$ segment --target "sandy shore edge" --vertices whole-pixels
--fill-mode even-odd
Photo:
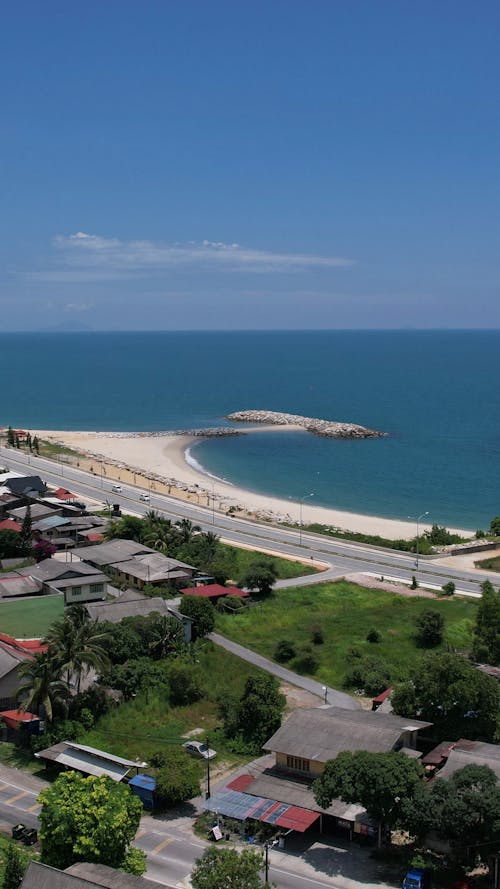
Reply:
[[[80,466],[107,480],[116,480],[151,488],[153,492],[165,494],[224,512],[230,509],[236,514],[261,519],[298,523],[300,514],[299,501],[281,499],[245,490],[201,471],[191,461],[196,459],[195,443],[203,439],[198,436],[180,433],[124,433],[80,431],[32,430],[41,439],[59,443],[77,451],[81,456],[78,461]],[[317,523],[345,530],[377,535],[390,539],[409,538],[416,535],[415,522],[398,520],[343,511],[314,505],[312,498],[303,502],[302,515],[304,524]],[[296,431],[296,427],[257,426],[258,431]],[[472,532],[461,529],[449,529],[470,536]],[[252,427],[245,427],[246,434],[252,431]],[[430,526],[421,524],[421,532]]]

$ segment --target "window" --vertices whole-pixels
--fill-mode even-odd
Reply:
[[[103,584],[101,583],[93,583],[95,584],[90,584],[90,593],[95,593],[102,592],[103,590]]]
[[[291,756],[287,755],[287,767],[297,771],[310,772],[310,764],[309,760],[298,757]]]
[[[82,587],[80,586],[76,586],[70,591],[73,596],[78,596],[82,594]]]

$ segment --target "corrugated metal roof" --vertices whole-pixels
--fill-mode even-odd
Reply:
[[[34,755],[38,758],[48,760],[81,772],[99,777],[105,775],[116,781],[122,781],[131,768],[144,768],[148,764],[141,762],[137,762],[112,755],[95,748],[64,741]]]
[[[287,805],[274,800],[257,797],[230,789],[225,789],[217,793],[205,802],[205,808],[210,811],[216,812],[239,820],[252,819],[298,831],[302,833],[320,817],[319,813]]]

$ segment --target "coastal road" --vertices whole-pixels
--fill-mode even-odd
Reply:
[[[416,567],[414,555],[346,541],[273,525],[225,515],[211,509],[151,492],[148,504],[139,500],[140,493],[149,493],[146,489],[123,484],[120,494],[113,493],[111,482],[69,465],[26,454],[18,450],[0,447],[0,458],[10,469],[28,474],[40,474],[43,479],[58,486],[69,486],[79,496],[101,501],[118,502],[124,510],[143,516],[149,509],[155,509],[175,521],[186,517],[207,531],[213,531],[229,542],[258,549],[268,550],[293,559],[309,559],[330,565],[329,575],[310,575],[300,581],[283,582],[279,586],[315,583],[352,573],[368,572],[409,582],[414,574],[421,585],[434,585],[439,588],[449,580],[453,580],[459,590],[472,595],[480,595],[480,583],[487,578],[497,587],[498,577],[493,573],[468,571],[437,565],[432,557],[421,557],[418,571]]]

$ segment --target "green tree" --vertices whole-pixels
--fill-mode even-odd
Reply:
[[[27,867],[27,862],[17,847],[12,842],[8,846],[5,858],[5,866],[3,884],[3,889],[18,889],[21,883]]]
[[[153,775],[157,781],[156,794],[161,798],[160,806],[173,807],[200,794],[200,782],[203,772],[203,764],[193,759],[182,747],[173,747],[154,753],[150,758]]]
[[[228,705],[227,701],[224,697],[219,703],[219,713],[224,722],[224,730],[228,737],[239,735],[248,751],[258,753],[265,742],[280,727],[286,700],[279,690],[279,684],[275,678],[265,673],[249,677],[246,681],[243,693],[236,707]]]
[[[39,456],[39,440],[37,436],[35,434],[33,441],[33,449]]]
[[[243,576],[240,580],[240,585],[252,590],[257,589],[261,595],[270,595],[277,578],[277,571],[274,565],[271,561],[264,559],[260,559],[251,563]]]
[[[125,698],[129,699],[140,692],[146,692],[150,689],[164,689],[167,699],[167,677],[164,667],[160,664],[155,663],[148,657],[141,657],[125,663],[115,665],[100,676],[98,681],[103,685],[121,691]]]
[[[23,553],[21,535],[19,531],[11,530],[8,529],[0,531],[0,559],[11,558],[18,558],[22,559]]]
[[[20,535],[20,543],[23,553],[28,556],[31,555],[33,547],[32,534],[32,524],[31,507],[28,503],[25,513],[22,524]]]
[[[183,595],[179,608],[181,613],[192,620],[193,624],[193,638],[203,638],[213,631],[215,624],[215,611],[213,605],[206,599],[190,595]]]
[[[180,544],[189,544],[195,535],[202,531],[201,530],[200,526],[194,524],[188,519],[184,518],[174,524],[179,530]]]
[[[461,737],[489,741],[494,740],[496,734],[500,695],[497,681],[478,671],[463,658],[450,653],[435,653],[427,655],[410,670],[408,680],[396,686],[391,698],[394,713],[402,716],[416,718],[433,723],[432,731],[437,740]]]
[[[203,697],[206,689],[203,680],[203,676],[200,669],[195,665],[176,660],[172,662],[168,669],[168,678],[170,690],[169,697],[171,704],[178,706],[184,706],[195,702]]]
[[[493,536],[500,536],[500,516],[496,516],[498,517],[493,518],[490,523],[490,531]]]
[[[52,625],[47,635],[48,649],[50,655],[68,685],[74,679],[76,683],[76,689],[79,693],[82,678],[93,668],[98,672],[103,672],[109,665],[109,661],[106,651],[109,635],[97,620],[89,620],[83,607],[78,605],[67,609],[63,618]]]
[[[447,583],[443,584],[441,588],[444,595],[448,596],[452,596],[455,592],[456,588],[455,583],[452,581],[448,581]]]
[[[254,850],[245,849],[240,853],[234,849],[213,847],[206,850],[202,857],[197,860],[191,876],[192,889],[264,889],[265,885],[260,877],[264,865],[262,853]]]
[[[155,613],[149,616],[149,632],[148,647],[152,658],[158,660],[166,658],[174,652],[179,652],[184,645],[184,628],[181,622],[172,616]]]
[[[378,753],[360,751],[355,753],[347,752],[340,753],[337,758],[326,763],[324,771],[314,782],[313,789],[316,801],[322,808],[329,808],[333,799],[339,798],[348,803],[356,803],[362,805],[374,821],[379,824],[379,846],[383,828],[408,828],[413,819],[412,811],[425,810],[424,799],[423,770],[421,765],[400,752]]]
[[[296,649],[294,644],[291,640],[283,639],[277,643],[274,653],[275,660],[279,663],[285,663],[293,659],[296,655]]]
[[[59,666],[49,654],[45,652],[37,655],[33,660],[25,661],[19,669],[20,683],[17,695],[20,702],[20,709],[26,711],[38,710],[43,705],[48,723],[52,722],[55,710],[65,711],[70,693],[67,683],[62,681]]]
[[[54,783],[40,793],[39,800],[42,806],[40,817],[40,836],[42,847],[41,861],[59,869],[64,869],[79,861],[95,862],[140,874],[145,871],[145,856],[129,855],[130,846],[139,826],[142,809],[141,801],[131,793],[129,788],[106,777],[84,776],[71,771],[59,776]]]
[[[450,843],[457,858],[462,858],[468,847],[472,847],[475,854],[479,853],[484,861],[492,847],[496,850],[500,841],[500,789],[497,785],[497,777],[491,769],[485,766],[471,764],[453,773],[448,780],[438,779],[432,785],[428,802],[430,811],[431,825],[441,837]]]
[[[14,447],[15,445],[15,435],[13,429],[11,425],[9,425],[7,433],[7,442],[9,446]]]
[[[492,665],[500,665],[500,592],[495,590],[491,582],[486,581],[481,585],[482,595],[477,611],[473,645],[473,657],[478,662],[486,662]]]
[[[145,521],[137,516],[123,516],[123,517],[108,523],[104,533],[105,538],[109,540],[117,538],[133,540],[140,543],[144,542]]]
[[[416,627],[416,638],[417,642],[420,646],[428,648],[437,646],[442,642],[444,630],[444,619],[440,612],[429,609],[420,614],[415,621]]]

